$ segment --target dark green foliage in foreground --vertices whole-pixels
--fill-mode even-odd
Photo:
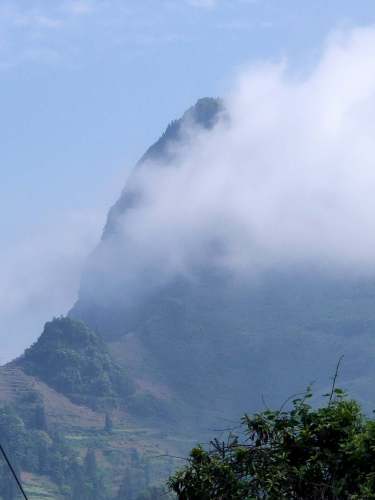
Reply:
[[[37,342],[27,349],[20,361],[24,370],[29,374],[36,376],[58,391],[77,401],[89,404],[97,403],[97,398],[111,400],[111,398],[127,398],[133,391],[133,386],[126,373],[114,362],[101,338],[83,323],[69,318],[62,317],[46,323],[44,330]]]
[[[230,435],[227,442],[212,441],[212,450],[206,452],[201,446],[192,450],[187,467],[175,474],[169,481],[170,488],[177,493],[180,500],[231,499],[267,499],[271,500],[290,499],[329,499],[352,500],[375,499],[375,420],[366,419],[355,401],[347,400],[341,390],[336,389],[331,396],[327,405],[315,410],[307,403],[312,393],[307,392],[303,398],[294,399],[291,411],[265,411],[251,416],[245,415],[242,420],[242,438]]]

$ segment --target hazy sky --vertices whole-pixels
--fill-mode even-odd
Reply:
[[[201,96],[225,94],[235,76],[245,67],[255,62],[288,60],[288,67],[299,73],[307,72],[316,61],[329,34],[338,29],[375,24],[375,5],[373,1],[317,0],[313,2],[297,0],[94,0],[90,1],[2,0],[0,4],[0,116],[1,158],[0,206],[1,234],[0,267],[0,361],[15,355],[40,333],[43,322],[55,314],[65,313],[74,300],[82,262],[98,238],[106,211],[118,194],[131,167],[152,141],[156,139],[170,120],[177,117]]]

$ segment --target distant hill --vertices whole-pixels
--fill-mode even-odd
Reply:
[[[133,384],[128,375],[113,359],[102,340],[82,323],[63,317],[48,322],[38,341],[26,351],[24,355],[0,369],[0,440],[17,471],[30,498],[50,499],[125,500],[140,500],[152,493],[154,498],[168,498],[162,481],[177,467],[174,457],[186,453],[188,446],[195,443],[187,433],[167,433],[164,421],[168,416],[163,407],[147,390]],[[5,463],[0,460],[0,499],[15,500],[19,498],[15,483]],[[154,426],[150,421],[150,412]]]
[[[116,400],[126,401],[135,389],[124,368],[120,368],[112,359],[102,339],[94,332],[90,330],[83,323],[62,317],[47,323],[42,334],[36,343],[26,350],[24,355],[15,363],[27,374],[38,378],[57,391],[67,396],[74,401],[92,406],[98,406],[100,400],[103,405],[110,404],[116,404]]]

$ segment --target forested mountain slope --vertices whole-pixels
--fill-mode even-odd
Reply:
[[[197,147],[193,138],[205,141],[206,133],[231,121],[221,101],[203,98],[179,120],[170,125],[159,141],[149,149],[136,167],[119,199],[110,211],[102,240],[90,258],[83,277],[78,301],[70,313],[72,317],[81,319],[104,338],[118,363],[124,365],[135,380],[157,394],[164,393],[173,401],[171,408],[178,422],[184,415],[194,427],[198,422],[205,427],[213,422],[243,412],[243,394],[246,393],[249,408],[260,407],[262,394],[268,400],[277,405],[286,395],[302,389],[313,380],[323,389],[327,383],[339,356],[345,355],[342,376],[344,382],[370,409],[373,399],[372,379],[374,374],[375,281],[353,274],[319,268],[313,265],[275,267],[251,277],[231,273],[217,258],[222,251],[222,241],[213,240],[199,250],[189,270],[173,272],[159,279],[158,265],[161,269],[165,262],[160,258],[155,265],[147,260],[142,268],[142,245],[134,252],[133,225],[139,212],[139,220],[151,230],[158,224],[157,215],[154,220],[150,210],[143,216],[142,210],[149,204],[147,182],[156,183],[159,174],[180,169],[180,159],[190,147]],[[165,223],[162,235],[155,231],[155,249],[160,245],[159,238],[174,245]],[[171,231],[173,231],[173,211],[188,211],[190,207],[179,207],[179,199],[171,210]],[[158,193],[158,186],[151,192],[163,199],[164,192]],[[151,254],[155,251],[152,246],[143,250]],[[168,189],[168,183],[161,184],[160,191]],[[224,196],[236,196],[228,189]],[[215,170],[212,171],[212,182],[215,182]]]
[[[176,466],[176,456],[183,456],[199,440],[205,441],[215,429],[225,427],[245,411],[253,411],[267,404],[277,405],[292,393],[298,392],[315,380],[316,392],[324,391],[339,357],[344,354],[340,385],[346,387],[371,410],[375,404],[373,385],[375,374],[375,282],[367,277],[309,266],[278,266],[253,275],[234,273],[221,262],[226,250],[220,238],[202,238],[202,245],[191,248],[184,238],[184,228],[174,224],[174,211],[189,217],[195,206],[184,206],[177,194],[170,206],[167,224],[160,225],[160,212],[150,212],[156,195],[160,206],[172,194],[168,176],[178,175],[181,164],[186,164],[186,152],[199,148],[218,127],[226,127],[230,120],[220,99],[202,99],[181,118],[170,125],[162,136],[145,154],[135,168],[118,200],[110,211],[101,241],[88,259],[83,275],[78,299],[67,318],[56,318],[47,324],[40,338],[20,358],[0,369],[0,435],[9,449],[27,487],[38,498],[142,499],[143,490],[153,491],[154,498],[161,496],[154,489]],[[190,260],[188,266],[174,258],[174,242],[179,239]],[[0,494],[6,500],[14,499],[8,477]],[[183,189],[190,190],[193,166],[183,179]],[[225,215],[213,221],[226,232]],[[228,189],[222,197],[236,195]],[[215,182],[214,170],[208,180]],[[137,233],[138,222],[144,233]]]

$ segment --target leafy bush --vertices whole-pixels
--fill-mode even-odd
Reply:
[[[347,399],[341,389],[335,389],[329,398],[328,404],[315,410],[308,402],[312,395],[309,389],[302,398],[293,399],[291,410],[265,411],[251,416],[245,415],[242,420],[241,436],[230,434],[226,442],[212,441],[210,451],[199,447],[192,450],[187,466],[169,479],[169,486],[181,500],[238,499],[267,499],[271,500],[290,499],[310,500],[317,499],[344,500],[375,499],[375,421],[364,417],[357,402]]]

